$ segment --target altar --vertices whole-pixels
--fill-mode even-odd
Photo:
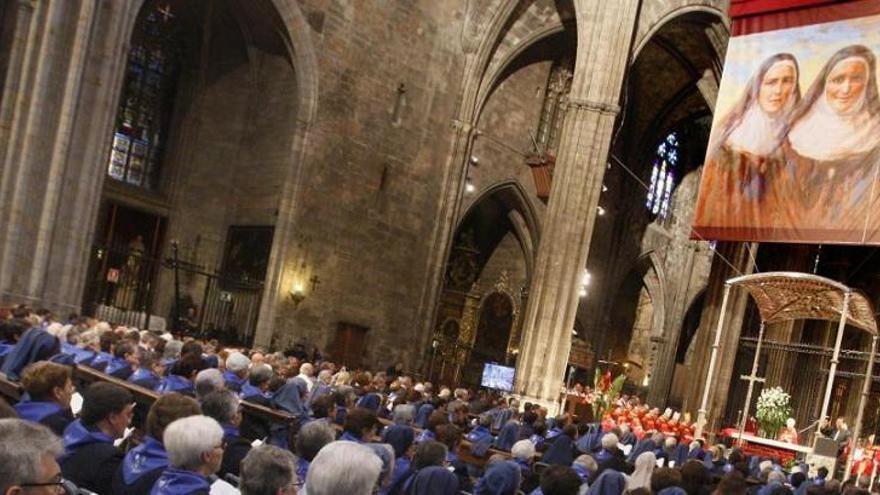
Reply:
[[[741,448],[746,455],[756,456],[763,458],[769,458],[778,457],[783,464],[785,464],[794,459],[803,460],[814,450],[810,447],[756,436],[745,432],[741,434],[734,428],[729,428],[721,431],[721,435],[726,445],[731,446],[737,444],[741,438],[742,441]]]

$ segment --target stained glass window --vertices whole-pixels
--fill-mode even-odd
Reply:
[[[112,178],[134,186],[152,189],[157,187],[161,160],[170,119],[178,68],[179,43],[176,36],[175,22],[168,6],[161,6],[156,2],[148,2],[144,7],[137,21],[128,58],[127,69],[115,126],[107,174]]]
[[[657,146],[652,171],[651,179],[646,201],[646,206],[651,213],[664,219],[668,217],[672,191],[675,184],[675,171],[679,156],[679,144],[677,134],[673,132],[665,137]]]

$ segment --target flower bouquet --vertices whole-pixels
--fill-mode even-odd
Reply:
[[[619,396],[624,384],[626,380],[626,374],[621,374],[612,380],[610,370],[603,375],[597,368],[595,376],[591,404],[594,416],[598,422],[613,409],[615,402]]]
[[[792,416],[792,409],[790,405],[791,396],[779,387],[764,389],[758,399],[757,406],[756,418],[759,424],[760,434],[766,438],[777,439],[779,431],[785,424],[787,419]]]

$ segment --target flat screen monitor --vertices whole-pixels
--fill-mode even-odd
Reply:
[[[501,365],[494,363],[485,363],[481,381],[481,386],[506,392],[513,392],[515,368]]]

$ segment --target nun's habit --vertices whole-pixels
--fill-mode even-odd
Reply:
[[[556,465],[561,465],[570,466],[574,459],[574,443],[568,435],[563,434],[558,437],[550,446],[545,453],[543,457],[543,462],[547,464]]]
[[[37,327],[33,327],[25,332],[15,346],[4,359],[1,370],[11,380],[16,381],[20,380],[22,371],[30,364],[38,361],[45,360],[58,353],[60,346],[58,339],[47,332]]]
[[[622,473],[611,470],[605,470],[589,488],[586,495],[622,495],[626,486],[626,478]]]
[[[511,461],[500,461],[492,464],[487,468],[484,474],[478,481],[473,492],[474,495],[514,495],[519,488],[521,477],[520,467]]]
[[[438,466],[431,466],[419,470],[411,483],[408,495],[457,495],[459,482],[457,476],[445,468]]]

